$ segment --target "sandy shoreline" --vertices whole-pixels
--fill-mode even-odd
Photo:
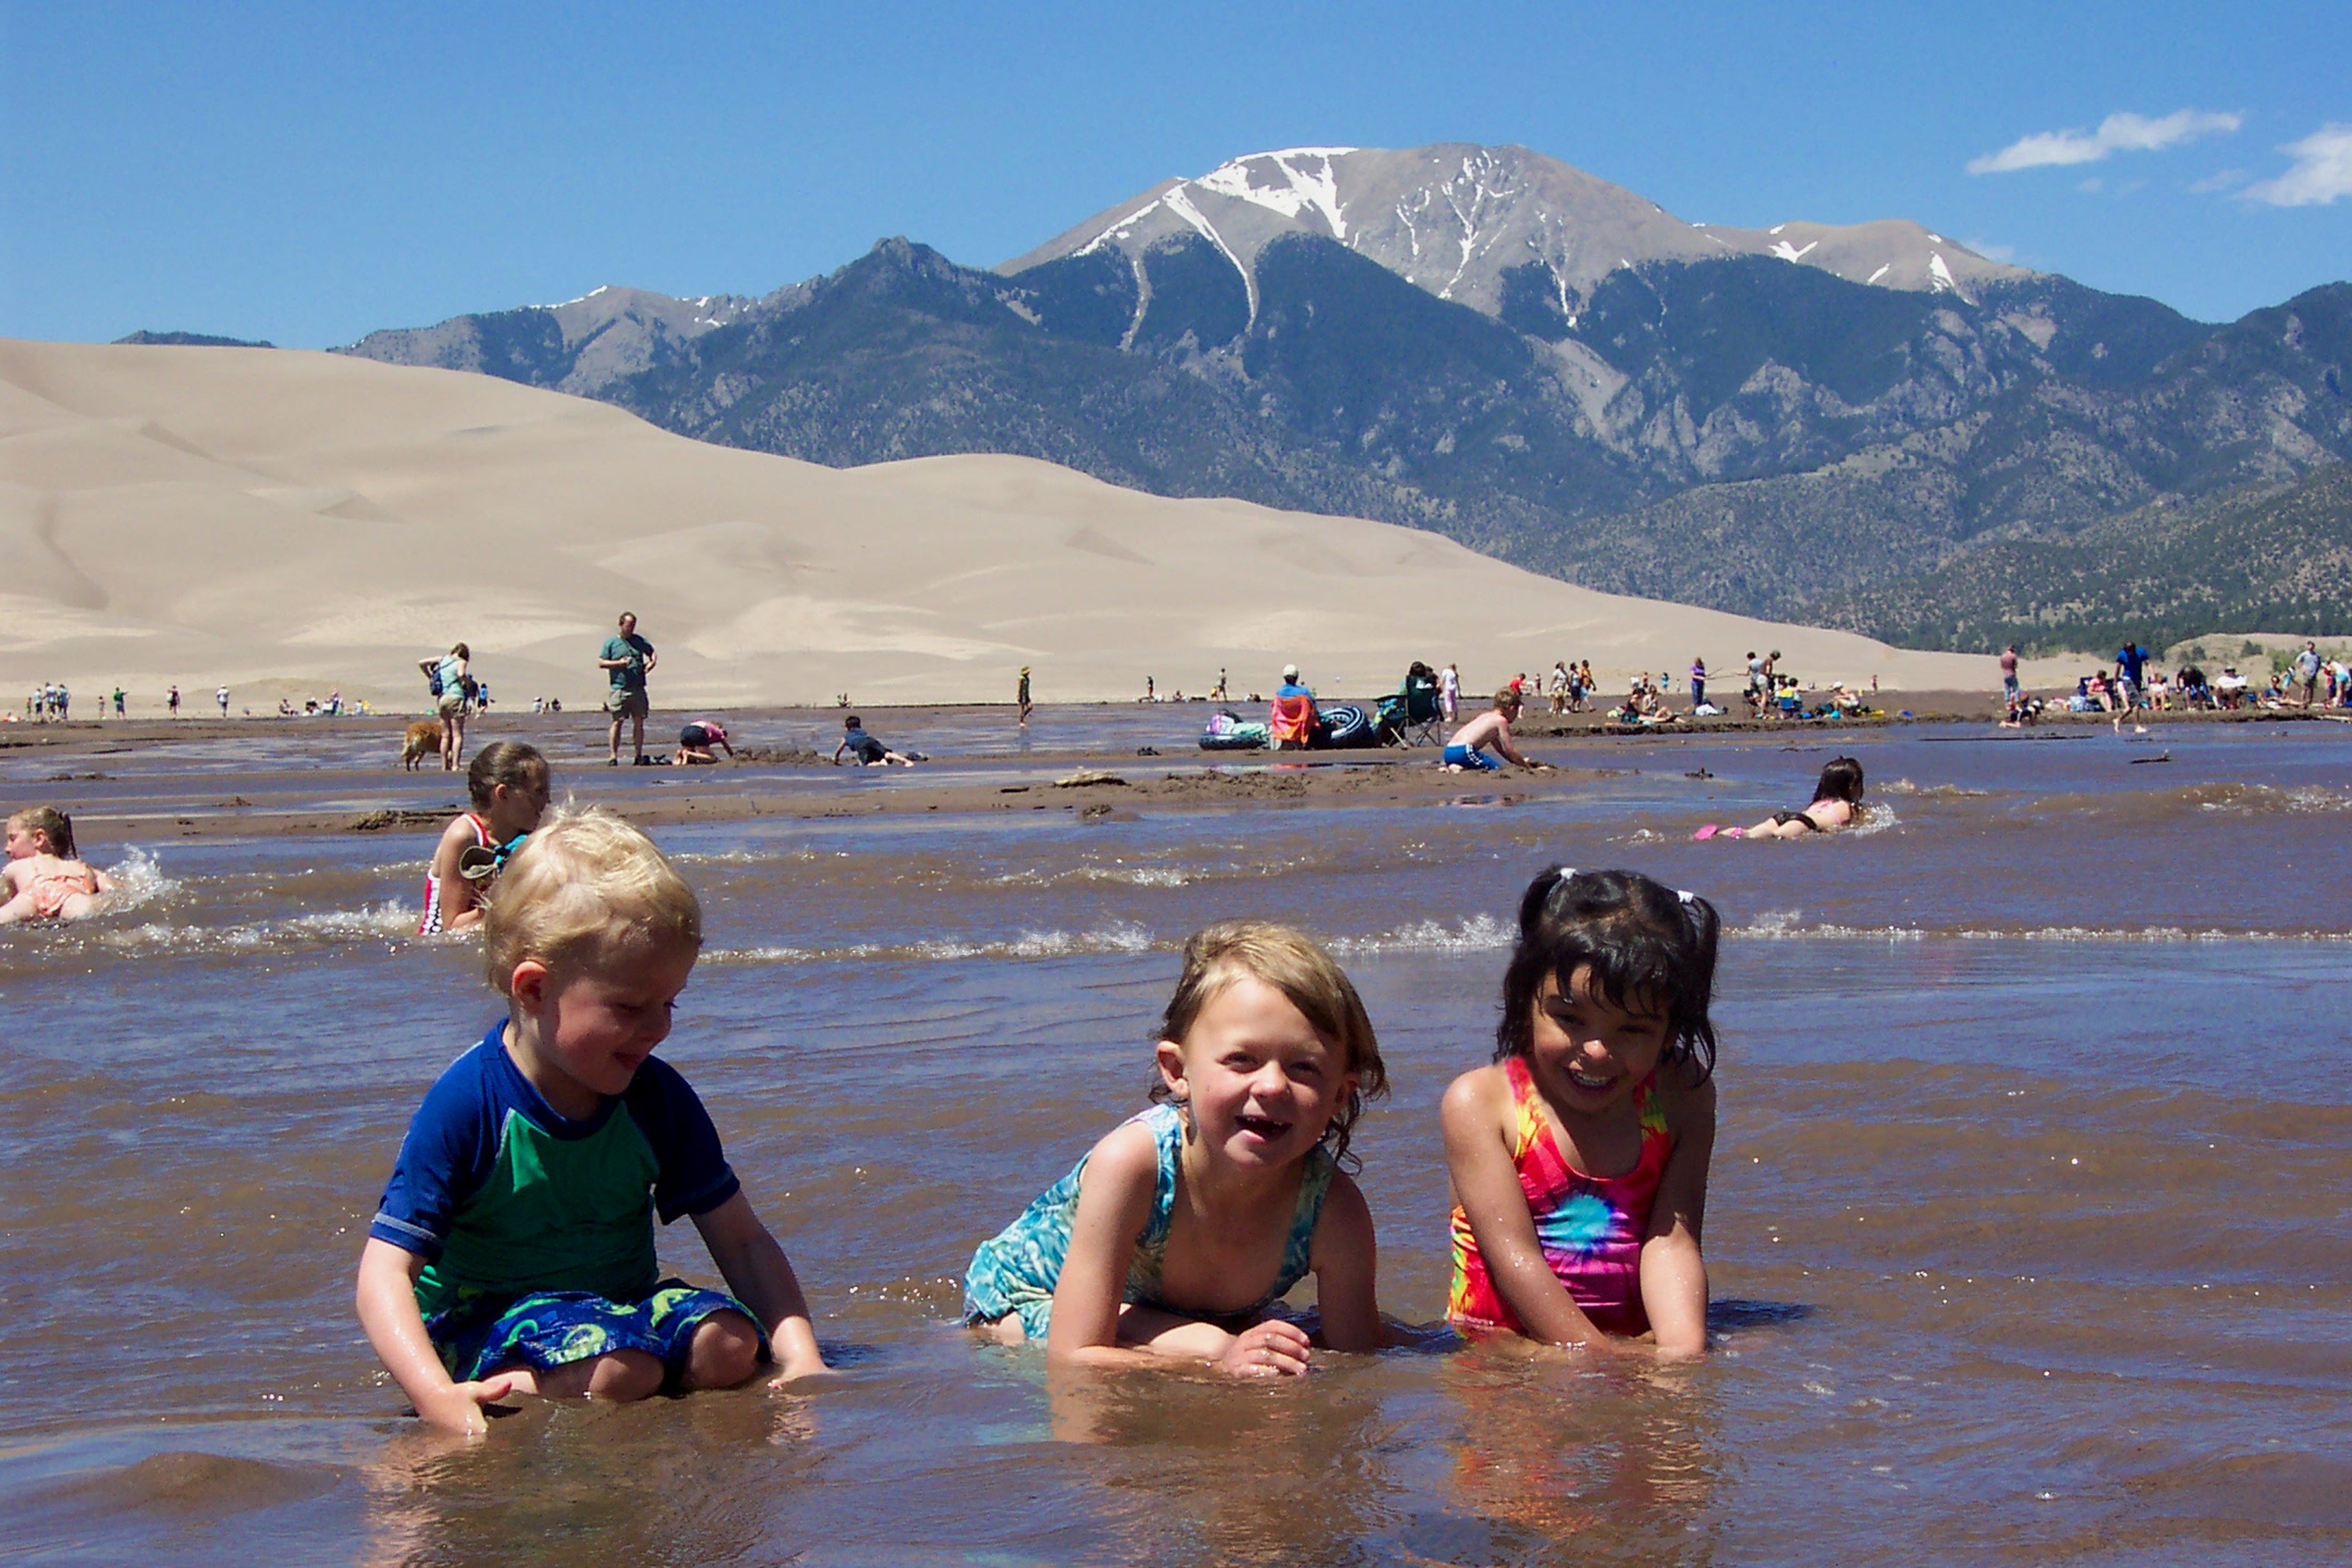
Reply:
[[[1908,693],[1911,717],[1800,722],[1721,718],[1634,732],[1593,715],[1528,714],[1517,728],[1529,753],[1555,764],[1549,772],[1446,773],[1431,747],[1329,752],[1206,752],[1186,744],[1132,745],[1107,733],[1099,742],[938,757],[915,770],[834,768],[803,746],[748,741],[742,756],[709,768],[604,768],[603,729],[593,714],[501,717],[469,732],[469,751],[496,737],[530,740],[554,762],[557,793],[611,806],[648,828],[753,819],[1052,811],[1117,820],[1139,809],[1190,811],[1283,804],[1384,806],[1532,799],[1572,790],[1598,777],[1673,766],[1679,740],[1753,736],[1811,748],[1859,742],[1874,731],[1970,724],[1967,741],[2002,745],[2087,737],[2109,728],[2105,715],[2056,715],[2031,731],[1982,732],[1993,702],[1981,693]],[[13,791],[22,804],[53,803],[82,818],[88,845],[190,838],[425,832],[462,806],[463,781],[436,772],[404,773],[395,763],[404,720],[375,717],[312,721],[90,721],[0,726],[0,762],[41,761]],[[243,741],[275,753],[245,771],[180,771],[157,751]],[[785,728],[818,733],[837,716],[822,710],[752,710],[725,714],[740,738]],[[946,721],[987,721],[1002,709],[877,709],[878,732],[918,734]],[[2148,714],[2151,733],[2183,725],[2328,721],[2296,710]],[[1124,714],[1115,704],[1050,710],[1066,723]],[[647,740],[654,748],[668,716],[657,716]]]

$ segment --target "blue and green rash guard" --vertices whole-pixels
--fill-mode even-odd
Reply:
[[[415,1294],[425,1319],[491,1297],[518,1297],[539,1291],[585,1290],[619,1302],[641,1300],[658,1283],[653,1213],[665,1223],[712,1211],[740,1189],[706,1110],[681,1075],[658,1058],[646,1058],[623,1095],[606,1098],[593,1117],[576,1121],[556,1113],[509,1058],[502,1044],[503,1019],[436,1081],[412,1121],[369,1235],[425,1259]]]

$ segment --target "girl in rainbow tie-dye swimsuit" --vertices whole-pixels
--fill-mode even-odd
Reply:
[[[1581,872],[1556,867],[1537,879],[1521,900],[1519,941],[1505,976],[1495,1063],[1457,1078],[1443,1100],[1442,1119],[1456,1205],[1451,1218],[1454,1267],[1447,1316],[1465,1331],[1507,1331],[1546,1341],[1601,1347],[1647,1333],[1662,1358],[1693,1356],[1705,1352],[1706,1283],[1699,1240],[1715,1122],[1715,1036],[1708,1016],[1718,919],[1708,902],[1629,871]]]

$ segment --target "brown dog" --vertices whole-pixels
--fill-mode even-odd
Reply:
[[[402,764],[406,771],[416,771],[425,759],[438,757],[442,743],[441,726],[437,720],[422,720],[411,723],[405,731],[401,755]]]

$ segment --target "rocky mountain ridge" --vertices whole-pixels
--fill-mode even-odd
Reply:
[[[1222,495],[1410,524],[1591,585],[1783,618],[1858,616],[1855,595],[1945,568],[1990,542],[2063,539],[2108,517],[2294,479],[2352,454],[2352,286],[2330,285],[2221,327],[2189,321],[2162,305],[1984,260],[1911,224],[1741,231],[1685,224],[1629,192],[1518,149],[1256,154],[1194,182],[1171,182],[995,270],[961,267],[911,241],[889,240],[835,273],[763,297],[677,300],[625,289],[368,337],[347,353],[478,371],[612,401],[682,434],[839,465],[976,450],[1037,456],[1161,495]],[[1451,249],[1424,247],[1413,212],[1463,204],[1465,178],[1475,207]]]

